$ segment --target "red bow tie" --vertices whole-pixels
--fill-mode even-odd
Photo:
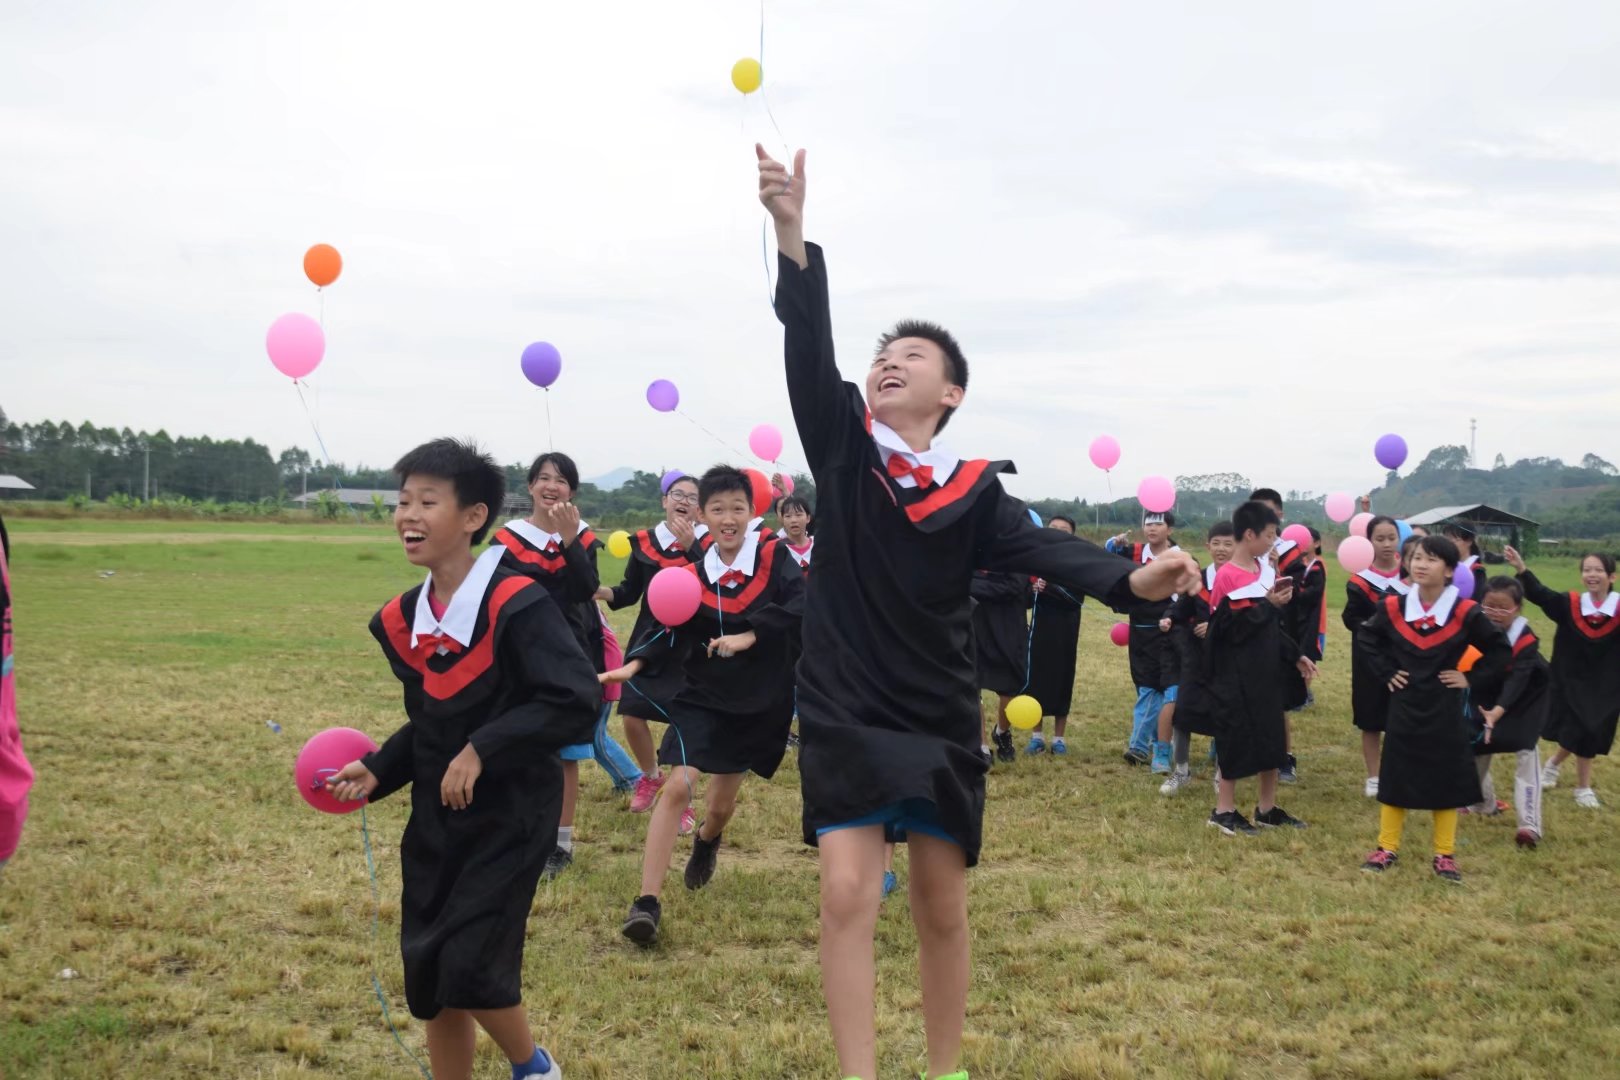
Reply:
[[[1433,630],[1436,626],[1436,618],[1432,615],[1425,615],[1417,621],[1415,625],[1420,630]]]
[[[919,489],[925,489],[933,485],[933,467],[925,465],[913,465],[900,453],[892,453],[888,461],[887,472],[892,478],[899,479],[909,475],[913,477]]]
[[[722,587],[733,587],[741,584],[746,580],[746,576],[740,571],[733,569],[723,573],[718,580],[718,585]]]
[[[554,556],[560,553],[561,549],[556,540],[553,539],[548,541],[543,550],[545,554]]]
[[[1586,616],[1586,620],[1591,627],[1598,628],[1604,625],[1610,617],[1603,613],[1599,612]]]
[[[418,642],[415,650],[418,656],[426,658],[437,654],[440,647],[444,648],[445,652],[452,655],[458,654],[464,651],[463,646],[451,636],[442,634],[427,634],[418,636]]]

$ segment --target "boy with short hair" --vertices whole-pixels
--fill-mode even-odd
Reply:
[[[759,198],[774,218],[780,256],[775,312],[784,326],[788,392],[818,497],[816,587],[808,592],[798,677],[805,840],[821,849],[821,974],[841,1076],[873,1080],[876,1074],[874,931],[880,902],[885,838],[910,841],[910,910],[918,935],[929,1080],[957,1076],[970,970],[965,870],[978,861],[984,802],[978,699],[970,650],[970,584],[976,568],[1028,573],[1122,608],[1141,599],[1164,599],[1197,576],[1189,557],[1171,554],[1135,569],[1081,539],[1035,526],[1022,503],[1005,494],[997,478],[1011,463],[958,459],[933,441],[965,395],[968,364],[953,336],[933,323],[903,322],[882,336],[866,377],[866,397],[840,377],[834,355],[826,269],[820,249],[803,240],[804,156],[800,150],[791,174],[759,148]]]
[[[1154,773],[1168,773],[1171,768],[1171,743],[1158,734],[1169,727],[1175,705],[1180,672],[1180,654],[1166,624],[1171,599],[1135,604],[1129,611],[1128,657],[1136,696],[1131,734],[1123,758],[1129,764],[1150,764]],[[1106,540],[1105,549],[1142,566],[1168,552],[1181,552],[1169,536],[1175,522],[1173,513],[1146,512],[1143,518],[1144,544],[1130,544],[1128,531]]]

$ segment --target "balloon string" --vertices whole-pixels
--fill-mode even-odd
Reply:
[[[370,963],[370,977],[375,995],[380,1005],[386,1023],[400,1049],[408,1055],[426,1080],[433,1080],[428,1068],[414,1052],[407,1047],[392,1020],[386,997],[376,971],[376,953],[379,946],[380,894],[366,815],[366,804],[362,801],[360,808],[362,838],[373,900],[372,945]]]
[[[706,427],[698,422],[683,410],[677,409],[676,412],[701,431],[708,435],[729,452],[736,454],[741,458],[753,460],[753,455],[742,452]]]
[[[768,116],[776,133],[784,148],[785,160],[791,169],[792,161],[792,152],[775,118],[770,106],[764,76],[765,34],[765,0],[761,0],[760,7],[760,37],[758,61],[761,67],[761,98],[764,103]]]
[[[303,393],[303,387],[308,384],[298,379],[294,379],[293,384],[310,424],[325,463],[330,468],[333,464],[333,460],[325,444],[314,415]],[[364,521],[360,511],[357,507],[351,507],[357,521]],[[333,486],[335,491],[339,486],[339,478],[334,471]],[[316,391],[311,387],[312,393]]]
[[[548,448],[553,451],[555,450],[551,415],[549,405],[549,386],[544,389],[544,396],[546,416],[548,441]]]
[[[768,241],[768,229],[770,218],[768,211],[762,220],[761,229],[761,251],[767,289],[767,299],[774,313],[775,310],[774,297],[775,286],[772,279]]]
[[[324,331],[324,288],[317,287],[318,299],[318,320]]]

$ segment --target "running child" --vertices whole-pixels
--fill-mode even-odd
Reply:
[[[505,495],[504,473],[490,458],[464,442],[442,438],[413,449],[393,466],[402,487],[393,519],[408,561],[427,570],[427,580],[386,604],[369,625],[403,690],[407,722],[376,751],[340,770],[327,784],[338,800],[379,799],[410,785],[411,810],[399,851],[403,884],[400,911],[405,994],[411,1014],[424,1021],[432,1073],[439,1080],[468,1080],[473,1074],[476,1027],[482,1027],[507,1056],[514,1080],[561,1080],[561,1068],[533,1040],[522,1001],[521,976],[527,922],[539,878],[555,841],[562,797],[559,749],[589,736],[601,696],[593,668],[547,590],[502,565],[502,548],[474,555]]]

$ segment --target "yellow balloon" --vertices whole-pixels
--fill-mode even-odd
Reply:
[[[743,58],[735,63],[731,71],[731,80],[735,88],[743,94],[750,94],[759,89],[762,84],[762,69],[759,61],[751,58]]]
[[[631,552],[631,544],[629,535],[626,531],[620,530],[612,533],[608,540],[607,547],[610,554],[617,558],[627,558]]]
[[[1042,710],[1040,704],[1030,695],[1020,695],[1011,699],[1006,706],[1007,719],[1012,726],[1021,730],[1031,730],[1038,726],[1042,718]]]

